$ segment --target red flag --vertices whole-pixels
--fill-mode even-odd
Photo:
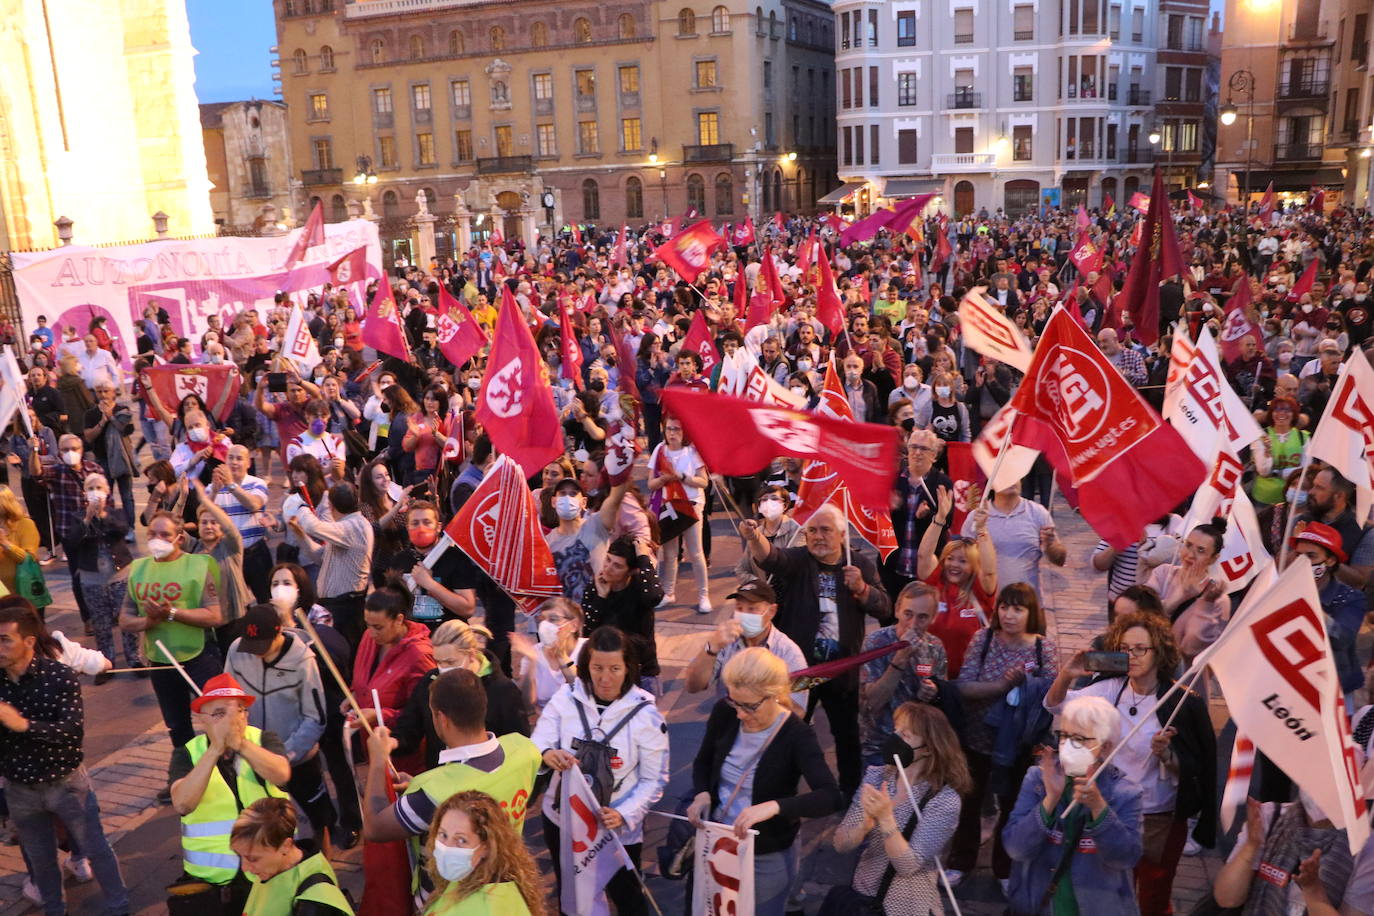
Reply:
[[[616,242],[611,255],[611,263],[614,265],[629,265],[627,249],[627,227],[622,224]]]
[[[441,349],[445,357],[456,367],[464,365],[490,341],[465,304],[452,296],[444,285],[439,285],[439,306],[436,316],[435,326]]]
[[[560,326],[561,364],[560,374],[564,378],[572,381],[576,389],[580,391],[583,387],[582,370],[584,359],[571,318],[571,311],[567,306],[559,304]]]
[[[561,589],[550,550],[540,528],[538,507],[524,477],[524,471],[509,454],[501,455],[446,528],[445,535],[529,613],[546,599],[560,595]],[[512,325],[523,328],[523,322],[513,320]]]
[[[620,370],[619,375],[619,389],[622,394],[629,394],[634,400],[637,405],[640,401],[640,393],[635,375],[637,364],[637,355],[629,345],[618,328],[615,320],[607,323],[607,332],[616,352],[617,364]]]
[[[1082,230],[1079,234],[1076,246],[1068,257],[1082,275],[1092,272],[1101,272],[1105,256],[1103,249],[1091,240],[1086,230]]]
[[[693,503],[680,480],[672,480],[663,487],[653,492],[650,498],[650,509],[659,520],[660,539],[665,542],[682,533],[700,518]],[[653,476],[660,476],[673,469],[664,444],[659,444],[651,456],[649,462]]]
[[[780,454],[809,459],[822,453],[845,481],[857,503],[881,512],[889,511],[889,494],[897,466],[897,430],[891,426],[838,420],[818,414],[765,405],[731,397],[673,387],[662,390],[665,410],[681,419],[683,426],[704,460],[713,471],[732,476],[746,476],[762,469]]]
[[[980,495],[985,478],[973,454],[973,444],[964,442],[946,442],[944,450],[949,476],[954,485],[952,513],[949,531],[956,532],[961,531],[965,519],[971,510],[973,500]]]
[[[579,224],[574,223],[570,226],[573,243],[580,248],[583,244],[582,237]]]
[[[1090,227],[1091,221],[1087,212],[1083,205],[1079,204],[1076,215],[1077,223],[1080,232]]]
[[[816,316],[830,332],[832,338],[836,338],[844,329],[845,321],[844,308],[835,281],[828,254],[822,248],[819,255],[820,283],[817,292],[817,307]]]
[[[893,210],[886,227],[892,234],[905,233],[918,242],[924,239],[922,214],[929,201],[934,198],[935,194],[922,194],[904,201]]]
[[[805,278],[818,259],[818,251],[819,241],[816,229],[813,228],[807,240],[803,242],[798,251],[796,264],[801,276]]]
[[[1288,301],[1296,303],[1300,301],[1301,297],[1311,291],[1315,282],[1318,263],[1318,259],[1314,257],[1308,264],[1288,294]]]
[[[483,425],[499,451],[508,455],[524,468],[541,469],[564,451],[563,436],[546,367],[518,305],[512,298],[504,298],[498,315],[494,338],[478,399],[475,417]]]
[[[288,270],[304,258],[310,248],[323,245],[325,241],[323,212],[321,203],[317,202],[311,212],[306,223],[291,250],[284,265],[284,269]]]
[[[1011,401],[1011,409],[1016,412],[1011,442],[1040,450],[1078,492],[1080,512],[1106,541],[1120,551],[1136,541],[1145,527],[1197,491],[1207,471],[1178,433],[1160,418],[1101,353],[1089,336],[1064,309],[1057,309],[1046,326],[1024,380]]]
[[[1081,308],[1078,303],[1076,292],[1078,288],[1078,284],[1075,280],[1074,286],[1070,289],[1068,294],[1063,301],[1065,308],[1081,328],[1090,331],[1085,317],[1082,313]]]
[[[785,300],[785,294],[776,267],[772,252],[771,245],[764,253],[761,265],[761,272],[765,280],[769,297],[773,308],[780,306]]]
[[[1132,196],[1128,205],[1142,213],[1147,212],[1150,208],[1152,197],[1146,195],[1142,192],[1137,191]],[[1154,196],[1158,196],[1156,192]]]
[[[1263,353],[1264,343],[1259,326],[1252,320],[1250,310],[1252,295],[1248,276],[1242,275],[1237,282],[1227,304],[1218,341],[1223,359],[1228,362],[1235,360],[1241,353],[1241,340],[1248,336],[1254,339],[1259,352]]]
[[[1319,214],[1324,212],[1325,200],[1325,189],[1319,189],[1312,195],[1306,209]]]
[[[699,275],[709,267],[711,253],[718,247],[724,245],[724,240],[717,234],[709,221],[704,220],[696,223],[682,231],[679,235],[657,249],[658,256],[685,280],[689,283],[694,283]]]
[[[1115,215],[1116,205],[1111,195],[1107,194],[1104,198],[1103,205],[1103,209],[1104,213],[1107,217],[1111,217]]]
[[[1121,334],[1122,326],[1120,311],[1115,302],[1111,272],[1102,272],[1089,290],[1090,294],[1097,302],[1103,313],[1103,321],[1100,328],[1111,328]]]
[[[757,326],[769,323],[774,310],[772,300],[768,293],[755,291],[751,292],[747,291],[743,294],[749,298],[745,306],[746,322],[745,327],[747,331]]]
[[[1268,185],[1259,205],[1256,215],[1262,218],[1267,218],[1275,207],[1277,199],[1272,179]]]
[[[1134,255],[1122,294],[1125,309],[1131,313],[1137,338],[1146,345],[1153,345],[1159,336],[1160,286],[1167,278],[1181,273],[1183,264],[1160,172],[1156,168],[1149,208],[1143,223],[1141,242]]]
[[[683,339],[682,348],[698,353],[702,361],[702,375],[709,375],[716,364],[720,361],[714,343],[713,337],[705,319],[704,313],[699,309],[694,315],[687,336]]]
[[[168,411],[175,413],[183,397],[195,394],[221,423],[227,418],[237,400],[241,384],[241,377],[237,366],[230,363],[218,365],[196,365],[170,364],[156,365],[142,371],[139,376],[144,389],[152,390]]]
[[[1194,210],[1200,210],[1204,209],[1204,204],[1202,200],[1195,195],[1190,188],[1187,192],[1187,198],[1190,208]]]
[[[750,216],[746,216],[744,223],[735,225],[731,234],[731,243],[735,246],[744,246],[753,243],[756,237],[755,229]]]
[[[931,272],[937,274],[944,269],[952,253],[952,249],[943,220],[936,243],[935,253],[931,265]]]
[[[341,288],[366,279],[366,246],[361,246],[347,253],[327,266],[333,285]]]
[[[785,220],[782,213],[778,211],[775,211],[773,218],[775,228],[780,233],[785,230]]]
[[[409,363],[411,357],[399,309],[387,276],[382,276],[379,281],[372,301],[369,305],[362,329],[362,341],[379,352],[387,353]]]

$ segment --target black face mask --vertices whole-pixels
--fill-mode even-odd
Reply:
[[[600,379],[594,379],[588,383],[588,388],[592,391],[600,393],[604,391],[606,386],[604,381]]]
[[[894,755],[898,757],[903,767],[909,767],[915,759],[915,748],[905,742],[900,736],[893,734],[885,742],[882,749],[882,757],[884,765],[890,764]]]

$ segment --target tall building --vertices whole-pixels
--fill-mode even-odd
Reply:
[[[866,0],[836,2],[839,175],[846,184],[826,200],[853,203],[860,214],[884,201],[926,192],[942,194],[946,208],[960,215],[983,207],[1023,214],[1041,204],[1097,206],[1108,193],[1119,204],[1148,179],[1154,153],[1148,138],[1152,130],[1158,8],[1156,1],[1070,0],[1058,4],[1023,0],[954,0],[937,8],[908,0],[882,4]]]
[[[1158,36],[1155,118],[1154,132],[1158,134],[1157,155],[1166,186],[1173,189],[1205,185],[1210,186],[1215,155],[1220,38],[1219,26],[1209,8],[1210,0],[1160,0],[1161,28]]]
[[[291,182],[299,182],[292,167],[286,107],[282,102],[255,100],[200,105],[201,121],[209,177],[212,185],[210,197],[215,223],[221,232],[261,232],[269,220],[275,222],[294,206]]]
[[[406,255],[406,221],[418,211],[421,190],[428,210],[439,217],[439,255],[498,224],[506,237],[532,238],[573,222],[614,225],[694,211],[720,221],[806,208],[833,186],[833,35],[829,7],[818,0],[771,0],[765,5],[668,6],[641,0],[620,0],[611,6],[531,0],[502,4],[452,0],[275,0],[283,94],[288,104],[294,158],[307,196],[323,201],[327,219],[345,219],[352,205],[381,219],[382,234]]]
[[[175,235],[213,232],[205,158],[199,127],[192,48],[184,0],[126,0],[94,3],[87,0],[47,0],[43,3],[10,1],[0,4],[0,250],[55,247],[61,238],[54,222],[63,216],[73,221],[74,240],[85,244],[148,239],[154,234],[153,214],[167,214],[167,231]]]
[[[1369,72],[1371,0],[1348,0],[1339,4],[1333,60],[1332,113],[1328,144],[1343,155],[1345,177],[1342,200],[1357,207],[1369,207],[1374,174],[1371,146],[1374,142],[1374,79]]]
[[[1221,60],[1220,95],[1223,106],[1217,153],[1218,188],[1225,188],[1228,200],[1259,199],[1271,182],[1281,197],[1305,199],[1311,188],[1324,188],[1337,198],[1345,191],[1347,150],[1327,143],[1347,126],[1338,119],[1331,72],[1342,49],[1337,39],[1341,12],[1341,0],[1227,0]]]

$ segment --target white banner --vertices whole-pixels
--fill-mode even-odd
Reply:
[[[294,362],[302,377],[309,377],[310,373],[322,360],[317,343],[310,331],[304,315],[304,311],[298,303],[291,307],[290,317],[282,343],[280,354]]]
[[[609,904],[604,892],[606,885],[621,868],[634,868],[619,838],[601,823],[600,808],[583,773],[575,764],[560,774],[559,800],[562,819],[559,850],[561,875],[560,906],[562,912],[582,916],[610,916]]]
[[[7,344],[0,355],[0,429],[7,428],[15,413],[19,413],[29,437],[34,435],[32,423],[25,405],[26,384],[11,348]]]
[[[745,347],[741,346],[732,355],[724,357],[721,365],[717,392],[761,403],[798,409],[805,409],[806,399],[792,394],[790,390],[778,384],[773,377],[763,371],[753,354]]]
[[[329,280],[327,265],[354,248],[367,246],[369,277],[381,277],[384,269],[376,224],[364,219],[325,225],[326,244],[310,250],[303,262],[288,272],[280,268],[290,249],[290,236],[271,238],[218,238],[158,241],[109,248],[65,247],[43,252],[12,253],[15,284],[20,300],[24,328],[35,328],[40,314],[59,335],[68,324],[84,335],[92,318],[104,316],[126,369],[136,351],[137,323],[148,305],[166,309],[175,333],[198,344],[213,314],[227,328],[237,313],[256,307],[264,320],[278,290],[316,289]]]
[[[1225,438],[1237,453],[1260,437],[1262,431],[1223,373],[1217,347],[1210,330],[1204,329],[1176,391],[1176,399],[1166,402],[1165,417],[1202,460],[1206,461],[1216,454],[1219,441]]]
[[[1008,452],[1000,467],[997,467],[997,459],[1004,446],[1007,446],[1010,424],[1014,415],[1009,404],[1002,406],[986,424],[973,444],[972,453],[980,468],[991,483],[993,490],[1000,490],[1015,484],[1029,473],[1040,453],[1025,446],[1010,444]],[[992,479],[995,467],[997,471],[996,479]]]
[[[708,821],[697,830],[692,913],[701,916],[738,916],[755,913],[754,884],[754,831],[750,831],[742,841],[736,837],[732,826]]]
[[[1184,527],[1185,534],[1198,525],[1210,523],[1214,517],[1226,518],[1227,522],[1222,548],[1213,569],[1229,594],[1247,585],[1271,559],[1263,544],[1258,521],[1254,508],[1242,486],[1243,465],[1223,437],[1219,451],[1214,457],[1211,471],[1192,503]]]

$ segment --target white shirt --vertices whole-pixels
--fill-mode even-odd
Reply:
[[[88,353],[83,345],[76,356],[81,368],[81,375],[87,387],[94,389],[101,381],[113,383],[118,388],[121,384],[121,369],[109,352],[98,348],[94,354]]]
[[[1142,788],[1142,811],[1147,814],[1174,811],[1178,786],[1176,780],[1151,752],[1151,739],[1162,727],[1155,713],[1157,702],[1154,693],[1142,697],[1132,691],[1125,678],[1117,677],[1097,682],[1080,689],[1068,691],[1065,702],[1080,696],[1097,696],[1114,703],[1121,716],[1121,738],[1143,719],[1145,723],[1114,757],[1112,762]],[[1058,716],[1064,704],[1048,710]],[[1130,715],[1133,707],[1137,714]]]
[[[447,748],[438,754],[438,764],[460,763],[495,752],[500,746],[497,738],[493,733],[487,732],[488,739],[477,744]]]

